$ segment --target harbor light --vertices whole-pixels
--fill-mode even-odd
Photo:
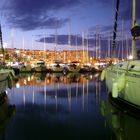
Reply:
[[[18,83],[16,83],[16,88],[19,88],[20,86],[20,84]]]
[[[71,60],[68,60],[69,63],[71,63]]]
[[[30,75],[27,79],[28,82],[32,81],[31,80]]]
[[[24,85],[27,85],[27,82],[25,78],[24,81]]]
[[[129,60],[132,60],[133,58],[132,54],[131,56],[130,54],[128,57]]]
[[[19,50],[16,50],[16,53],[19,54]]]

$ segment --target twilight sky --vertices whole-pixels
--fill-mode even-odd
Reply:
[[[96,33],[101,34],[101,42],[107,41],[110,35],[112,36],[113,31],[114,19],[116,0],[1,0],[0,5],[0,19],[2,26],[3,39],[4,45],[8,48],[14,48],[37,49],[44,49],[44,40],[46,43],[46,49],[53,49],[56,47],[57,50],[69,48],[70,49],[75,49],[76,41],[76,36],[77,38],[78,49],[82,49],[81,44],[82,42],[81,37],[83,32],[86,38],[88,32],[88,37],[90,38],[89,42],[89,46],[93,49],[95,45],[95,40],[94,38]],[[127,33],[127,37],[130,38],[130,31],[132,22],[131,20],[132,4],[132,0],[120,0],[119,18],[118,27],[118,31],[117,38],[120,39],[121,37],[121,29],[123,25],[123,35],[124,41]],[[137,17],[139,24],[140,15],[140,11],[138,11],[138,7],[140,7],[140,1],[137,0]],[[71,47],[68,45],[69,35],[71,35]],[[55,46],[55,42],[57,40],[58,44],[59,45]]]

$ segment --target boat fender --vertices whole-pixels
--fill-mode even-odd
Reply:
[[[124,73],[117,79],[118,87],[118,91],[120,92],[125,86],[125,73]]]
[[[114,82],[112,88],[112,96],[113,98],[117,98],[118,96],[118,83],[116,82]]]
[[[105,80],[106,70],[105,68],[102,72],[100,77],[101,81]]]

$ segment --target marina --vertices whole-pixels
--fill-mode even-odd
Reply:
[[[113,0],[94,1],[90,0],[61,0],[57,1],[41,0],[12,0],[8,2],[8,0],[3,0],[0,4],[0,140],[84,140],[138,140],[140,136],[139,130],[140,124],[140,97],[139,93],[140,89],[140,27],[138,23],[140,20],[140,16],[138,10],[140,6],[140,1],[136,0],[127,1]]]

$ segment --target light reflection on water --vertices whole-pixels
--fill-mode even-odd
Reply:
[[[9,91],[9,98],[11,94],[11,98],[12,98],[11,102],[16,104],[20,104],[26,106],[26,103],[39,104],[44,104],[45,107],[48,104],[54,103],[56,104],[56,108],[57,110],[57,105],[60,104],[67,103],[69,111],[71,110],[71,106],[72,106],[71,102],[75,100],[75,104],[79,99],[79,103],[83,104],[82,105],[82,109],[84,110],[84,107],[87,102],[88,104],[88,98],[89,92],[95,91],[93,92],[95,93],[97,98],[100,97],[100,86],[100,82],[98,78],[98,75],[79,75],[79,74],[64,76],[60,74],[55,74],[49,75],[51,74],[45,75],[47,76],[43,75],[36,74],[38,75],[29,75],[23,78],[20,78],[18,82],[15,85],[12,90]],[[18,84],[18,89],[17,87]]]
[[[74,139],[79,140],[83,139],[87,140],[93,139],[98,140],[102,139],[107,140],[112,139],[116,139],[115,133],[112,128],[108,125],[105,113],[105,104],[102,108],[102,102],[107,102],[108,98],[107,90],[105,86],[105,83],[100,81],[98,74],[94,75],[86,74],[82,75],[78,74],[70,74],[65,76],[61,74],[38,74],[34,75],[26,74],[19,75],[19,79],[11,90],[8,90],[8,97],[10,104],[15,104],[16,108],[16,113],[11,119],[6,127],[5,132],[5,140],[29,140],[60,139]]]

